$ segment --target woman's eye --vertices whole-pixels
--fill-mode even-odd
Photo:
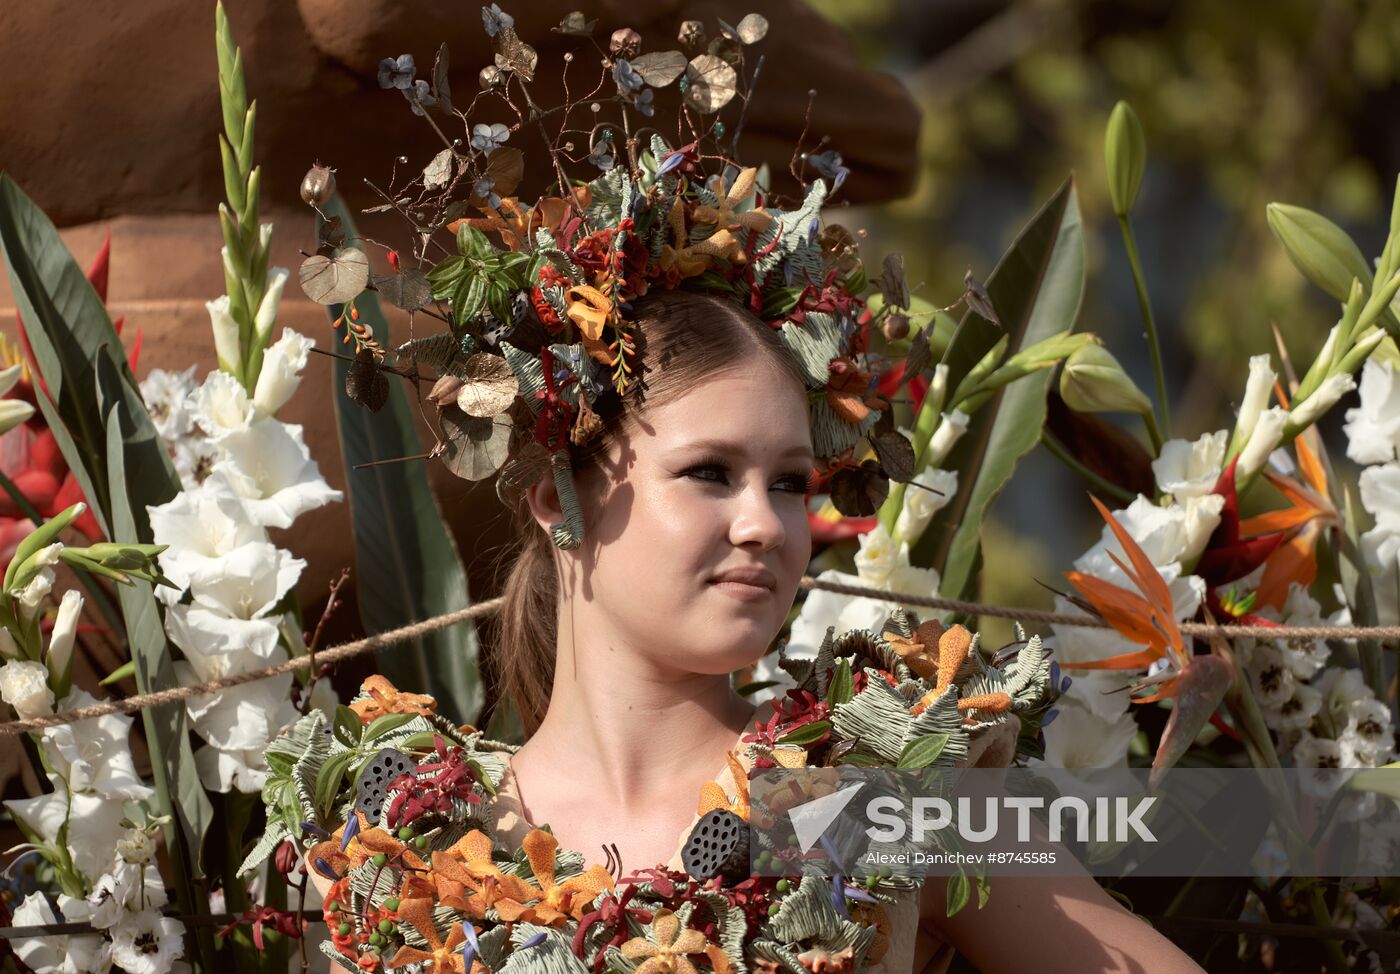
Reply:
[[[723,483],[725,479],[725,469],[717,465],[710,464],[693,467],[686,471],[686,476],[717,483]]]

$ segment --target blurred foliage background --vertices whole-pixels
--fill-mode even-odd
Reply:
[[[1160,332],[1172,406],[1173,436],[1188,439],[1231,424],[1251,353],[1277,352],[1271,326],[1276,324],[1293,359],[1307,364],[1338,316],[1335,303],[1305,282],[1274,240],[1265,219],[1265,204],[1281,200],[1320,211],[1344,227],[1370,257],[1380,253],[1400,156],[1400,3],[1357,0],[1011,0],[809,0],[856,37],[867,64],[898,73],[922,105],[921,176],[915,195],[892,205],[852,213],[847,223],[869,229],[871,257],[900,250],[919,294],[941,306],[958,298],[966,269],[984,278],[1021,224],[1072,170],[1078,179],[1090,276],[1078,330],[1098,332],[1141,388],[1152,394],[1151,369],[1131,276],[1104,182],[1103,133],[1109,112],[1119,98],[1134,105],[1148,136],[1148,168],[1132,214]],[[1096,538],[1101,527],[1082,482],[1042,449],[1025,459],[984,528],[983,599],[1004,604],[1049,607],[1051,596],[1035,579],[1063,588],[1060,572]],[[1323,423],[1323,440],[1337,445],[1341,418],[1354,393]],[[1010,625],[984,627],[1010,639]]]

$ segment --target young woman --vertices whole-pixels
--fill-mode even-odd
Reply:
[[[763,657],[789,614],[811,552],[803,493],[813,455],[803,377],[776,333],[730,300],[687,292],[662,290],[638,301],[633,313],[647,367],[643,392],[604,417],[604,433],[571,457],[587,532],[581,548],[560,551],[547,534],[565,515],[551,477],[526,488],[517,499],[523,547],[507,584],[494,668],[522,714],[529,740],[514,755],[497,799],[499,832],[516,841],[535,825],[549,824],[562,846],[579,850],[588,866],[606,862],[605,847],[618,854],[624,874],[662,863],[679,869],[679,851],[696,819],[697,795],[708,780],[734,791],[726,754],[743,754],[741,736],[768,713],[733,692],[728,674]],[[987,971],[1192,971],[1200,969],[1149,925],[1121,909],[1088,875],[1070,879],[995,877],[989,903],[946,918],[942,881],[931,881],[889,911],[889,943],[875,974],[942,971],[956,949]]]

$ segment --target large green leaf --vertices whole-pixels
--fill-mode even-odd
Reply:
[[[141,710],[157,796],[158,813],[174,820],[165,830],[166,849],[171,858],[181,910],[188,915],[208,913],[207,900],[190,881],[204,877],[199,854],[213,811],[199,779],[192,752],[184,703],[176,702]],[[139,693],[146,693],[178,685],[157,603],[150,583],[134,579],[132,584],[116,586]],[[135,518],[127,501],[123,441],[129,430],[128,418],[122,402],[112,402],[102,414],[106,417],[108,476],[114,501],[111,512],[114,538],[136,537]],[[117,380],[108,361],[98,359],[99,389],[109,389]],[[214,945],[206,929],[200,929],[196,948],[208,964]]]
[[[1081,220],[1073,178],[1066,181],[1018,236],[985,283],[1002,323],[1000,328],[970,310],[960,322],[943,360],[949,365],[948,388],[955,388],[961,379],[1004,334],[1009,334],[1008,355],[1057,333],[1074,327],[1084,287],[1084,259]],[[1039,370],[1008,385],[974,414],[967,430],[948,457],[945,466],[958,471],[960,487],[951,502],[937,514],[913,550],[911,561],[940,569],[942,596],[965,599],[972,589],[980,566],[980,522],[1024,455],[1038,444],[1046,413],[1046,392],[1053,370]]]
[[[61,239],[52,222],[7,175],[0,175],[0,235],[16,301],[40,375],[52,401],[39,394],[40,406],[103,529],[112,535],[107,431],[102,427],[107,410],[98,387],[98,363],[112,366],[106,394],[123,404],[124,435],[122,439],[129,505],[136,531],[122,540],[150,541],[145,506],[167,502],[179,489],[179,479],[149,417],[105,307]]]
[[[378,633],[467,607],[469,600],[465,573],[454,540],[429,487],[426,465],[420,461],[380,464],[355,470],[357,465],[418,455],[423,452],[403,383],[392,381],[388,402],[375,413],[351,401],[345,391],[346,361],[337,358],[333,372],[333,397],[353,519],[359,614],[368,633]],[[474,721],[483,701],[478,665],[479,644],[475,628],[469,621],[387,650],[378,658],[381,671],[403,690],[432,693],[460,721]],[[375,296],[367,292],[355,300],[360,323],[371,328],[377,341],[388,347],[390,330]],[[323,208],[327,216],[339,216],[348,242],[356,238],[353,215],[337,196]],[[330,319],[339,317],[343,306],[329,306]]]

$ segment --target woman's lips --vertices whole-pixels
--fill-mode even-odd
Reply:
[[[760,602],[768,600],[772,597],[774,590],[768,586],[736,581],[725,580],[727,581],[713,581],[708,584],[727,595],[741,601],[748,602]]]

